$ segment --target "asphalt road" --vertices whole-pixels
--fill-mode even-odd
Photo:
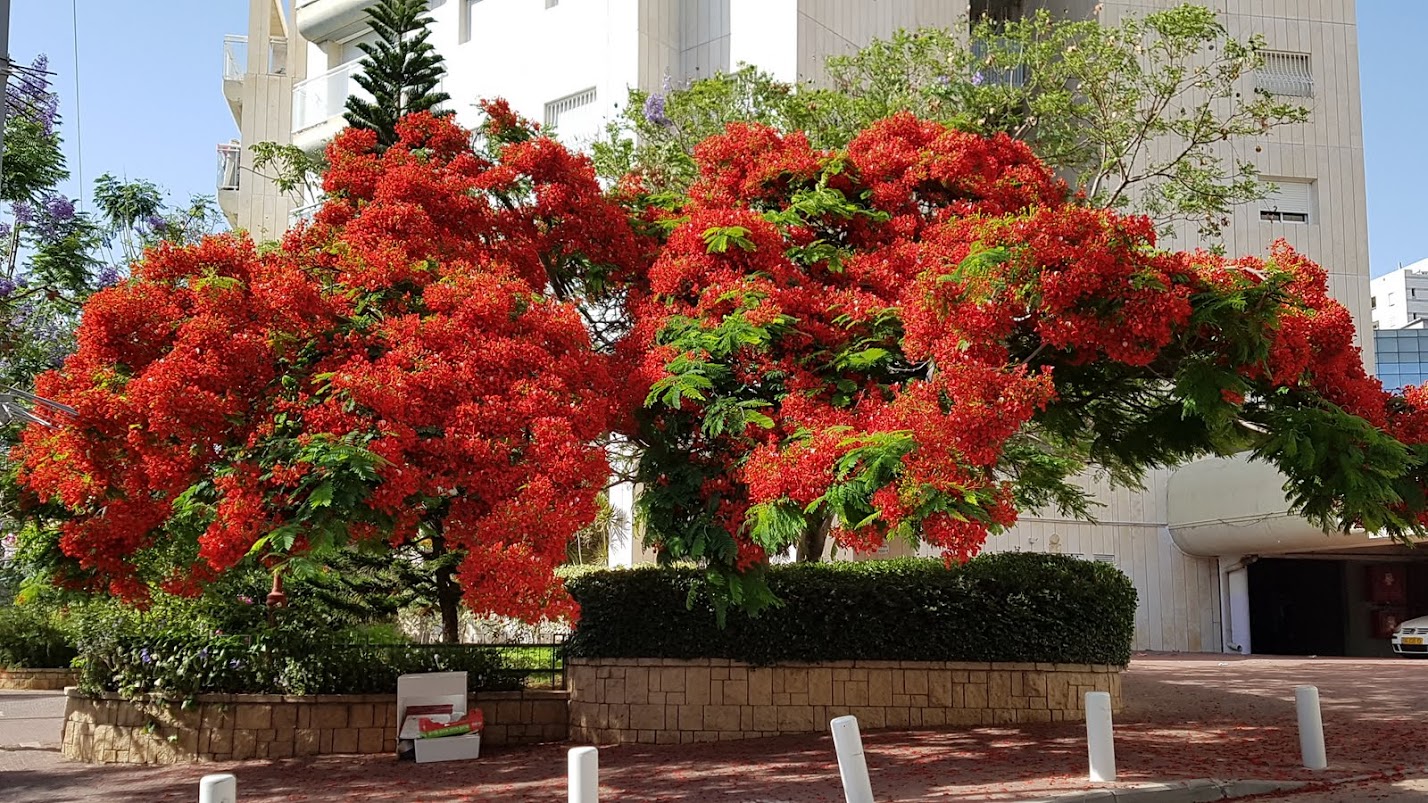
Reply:
[[[61,728],[65,705],[63,692],[51,691],[21,692],[4,691],[0,693],[0,749],[19,747],[56,747],[60,744]]]

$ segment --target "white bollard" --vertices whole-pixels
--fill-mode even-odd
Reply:
[[[237,803],[237,794],[236,775],[226,774],[210,774],[201,778],[199,786],[199,803]]]
[[[598,803],[599,795],[598,766],[598,750],[594,747],[578,747],[568,751],[568,773],[569,777],[568,796],[568,803]]]
[[[1303,766],[1312,770],[1322,770],[1327,768],[1327,759],[1319,696],[1317,688],[1311,685],[1301,685],[1294,688]]]
[[[830,724],[844,790],[846,803],[874,803],[874,799],[857,721],[854,716],[842,716],[832,720]]]
[[[1090,773],[1090,780],[1097,782],[1114,782],[1117,776],[1114,746],[1111,699],[1108,692],[1088,692],[1085,696],[1086,724]]]

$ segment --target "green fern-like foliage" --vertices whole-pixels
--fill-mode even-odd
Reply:
[[[438,111],[437,107],[451,97],[437,88],[445,72],[442,58],[429,42],[431,18],[426,16],[427,0],[383,0],[367,11],[369,25],[378,36],[378,42],[358,44],[365,55],[360,63],[361,71],[353,77],[356,83],[366,91],[370,99],[352,95],[347,99],[345,117],[350,126],[371,129],[377,133],[379,145],[383,149],[397,143],[396,124],[404,116],[412,113]]]

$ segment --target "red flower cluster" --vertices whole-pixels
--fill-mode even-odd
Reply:
[[[1347,311],[1328,297],[1324,271],[1279,242],[1267,262],[1228,262],[1210,255],[1158,251],[1150,220],[1075,205],[1062,184],[1018,141],[960,133],[904,114],[874,124],[840,154],[812,152],[805,138],[745,124],[701,144],[695,154],[701,175],[649,277],[652,296],[640,309],[635,338],[645,346],[639,374],[655,410],[641,436],[705,474],[737,480],[699,503],[677,501],[688,490],[654,482],[655,507],[685,524],[660,534],[680,554],[716,553],[740,571],[751,549],[784,546],[774,527],[759,524],[758,505],[801,511],[806,527],[827,526],[842,545],[869,552],[895,532],[935,545],[952,561],[975,555],[989,532],[1015,523],[1014,487],[1004,464],[1006,444],[1057,399],[1057,367],[1109,363],[1152,377],[1191,354],[1209,354],[1256,386],[1303,388],[1381,427],[1389,423],[1385,393],[1363,370]],[[1263,280],[1285,285],[1270,307],[1254,310],[1270,340],[1268,358],[1235,365],[1223,333],[1194,320],[1195,308]],[[755,402],[773,424],[711,431],[710,417],[724,418],[729,404]],[[705,379],[673,409],[659,402],[662,392],[696,375]],[[701,522],[722,526],[736,551],[694,545],[705,531]],[[1428,421],[1419,415],[1396,426],[1421,434]],[[741,512],[733,520],[703,512],[730,506]],[[646,463],[660,477],[677,473],[657,460]],[[1244,393],[1226,390],[1226,404],[1245,404]]]
[[[330,147],[325,186],[331,198],[313,224],[290,232],[279,250],[260,254],[246,239],[222,236],[190,249],[160,248],[135,266],[133,280],[98,294],[86,309],[77,354],[59,371],[40,378],[39,391],[79,409],[74,426],[28,430],[17,452],[25,485],[71,510],[60,546],[74,561],[70,578],[132,596],[144,593],[135,568],[147,547],[184,538],[189,521],[176,521],[175,499],[206,480],[212,518],[191,548],[203,577],[239,564],[260,540],[288,525],[299,530],[289,549],[300,550],[326,525],[351,526],[350,537],[400,544],[438,532],[465,557],[457,576],[473,611],[531,618],[569,614],[573,605],[553,575],[575,530],[593,520],[609,470],[598,440],[610,429],[616,393],[606,360],[595,354],[574,304],[556,299],[551,289],[578,264],[609,265],[615,274],[635,263],[636,240],[620,208],[604,199],[587,160],[535,135],[478,154],[470,134],[448,119],[416,114],[400,123],[400,144],[378,153],[373,133],[349,128]],[[375,479],[343,510],[326,512],[345,479],[342,470],[312,456],[325,444],[359,445],[378,456]]]

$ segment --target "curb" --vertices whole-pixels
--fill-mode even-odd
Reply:
[[[1178,782],[1147,784],[1118,789],[1102,789],[1086,792],[1080,792],[1032,801],[1029,803],[1110,803],[1114,801],[1131,803],[1201,803],[1295,790],[1308,786],[1312,782],[1300,781],[1273,781],[1196,779]]]

